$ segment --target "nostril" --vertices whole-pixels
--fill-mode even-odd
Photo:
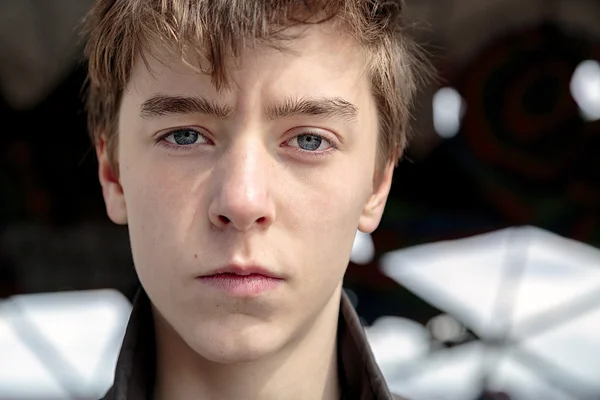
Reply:
[[[260,224],[264,223],[266,219],[265,217],[261,217],[259,218],[258,218],[256,222]]]
[[[219,221],[224,224],[227,224],[231,221],[228,218],[222,215],[219,215]]]

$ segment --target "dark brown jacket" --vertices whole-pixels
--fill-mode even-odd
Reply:
[[[136,297],[116,367],[114,385],[102,400],[150,400],[155,366],[153,324],[149,299],[144,292],[140,291]],[[375,361],[359,319],[347,296],[343,294],[341,302],[338,331],[338,352],[340,373],[339,374],[343,400],[401,400],[403,399],[390,393],[383,377]]]

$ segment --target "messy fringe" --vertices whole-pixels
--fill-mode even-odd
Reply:
[[[85,93],[89,132],[93,141],[97,141],[101,134],[105,135],[109,153],[114,160],[117,144],[117,123],[122,93],[130,77],[134,61],[140,55],[147,65],[149,56],[159,57],[158,48],[171,50],[170,56],[179,57],[190,67],[210,76],[217,89],[226,88],[229,82],[227,63],[235,62],[243,49],[259,44],[265,44],[286,52],[286,42],[292,38],[289,27],[334,21],[364,49],[367,56],[367,69],[379,114],[380,128],[378,152],[380,160],[398,159],[407,145],[412,105],[418,87],[433,74],[424,51],[411,39],[402,0],[124,0],[97,0],[93,8],[83,21],[83,36],[86,41],[84,54],[88,64],[88,76]]]

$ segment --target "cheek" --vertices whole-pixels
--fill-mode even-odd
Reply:
[[[145,269],[159,270],[158,266],[163,265],[169,257],[173,259],[180,251],[174,247],[177,241],[182,239],[191,224],[190,219],[194,212],[189,196],[184,193],[191,189],[181,184],[181,177],[168,168],[156,164],[140,162],[130,168],[122,177],[123,187],[127,206],[129,235],[136,268],[141,267]],[[179,265],[174,261],[172,265]]]
[[[281,208],[292,215],[284,215],[284,223],[289,223],[289,229],[295,233],[295,239],[300,256],[304,258],[309,258],[307,268],[338,270],[341,274],[345,271],[356,232],[360,216],[369,194],[368,189],[372,179],[366,172],[358,172],[354,174],[347,174],[343,179],[337,174],[324,174],[314,185],[303,185],[294,190],[297,197],[289,199],[290,206]],[[324,277],[322,271],[319,276]]]

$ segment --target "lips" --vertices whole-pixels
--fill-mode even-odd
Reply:
[[[230,265],[214,270],[208,274],[200,276],[196,279],[207,289],[211,288],[235,297],[253,297],[273,290],[281,286],[284,281],[282,277],[266,268],[255,265]]]
[[[201,276],[202,277],[208,277],[228,274],[227,275],[231,276],[248,276],[252,275],[275,279],[283,279],[280,275],[266,268],[259,265],[253,264],[232,264],[222,267]]]

